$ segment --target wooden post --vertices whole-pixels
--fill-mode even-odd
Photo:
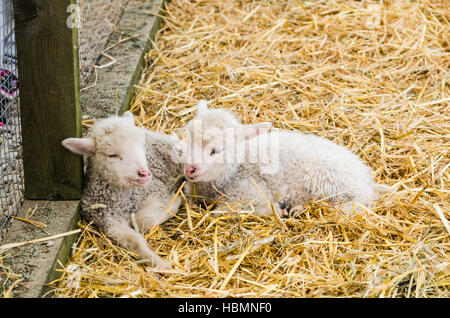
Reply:
[[[67,21],[72,12],[67,12],[70,5],[77,2],[73,0],[13,0],[14,9],[18,65],[23,148],[24,177],[25,181],[25,198],[30,199],[54,200],[79,199],[81,195],[82,179],[82,157],[69,152],[61,146],[61,141],[68,137],[81,137],[81,110],[79,102],[79,75],[77,37],[77,29],[68,27]]]

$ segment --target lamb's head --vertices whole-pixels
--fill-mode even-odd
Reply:
[[[184,148],[185,170],[185,174],[188,180],[194,182],[206,182],[216,180],[228,174],[243,160],[245,140],[255,137],[268,131],[272,124],[266,122],[248,125],[242,125],[238,119],[229,111],[225,109],[207,109],[206,101],[202,100],[198,103],[196,117],[186,125],[186,140]]]
[[[93,126],[87,138],[67,138],[61,142],[64,147],[77,154],[89,156],[88,165],[91,165],[90,170],[101,174],[103,178],[113,185],[120,187],[126,187],[141,186],[147,184],[151,178],[147,163],[146,154],[146,133],[144,129],[135,126],[133,115],[129,112],[125,112],[123,116],[119,117],[115,116],[100,120]]]

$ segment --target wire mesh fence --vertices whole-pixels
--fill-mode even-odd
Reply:
[[[24,193],[23,164],[21,159],[22,151],[19,98],[18,99],[19,88],[15,40],[13,10],[12,0],[0,0],[0,203],[1,207],[0,214],[0,239],[5,235],[7,225],[10,219],[19,209],[23,201]]]
[[[79,31],[79,49],[80,71],[80,83],[81,87],[85,86],[89,79],[94,72],[96,63],[101,56],[110,35],[115,30],[123,9],[129,0],[78,0],[78,4],[80,9],[80,15],[81,25]]]

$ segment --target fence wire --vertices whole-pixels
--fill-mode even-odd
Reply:
[[[81,87],[85,86],[93,73],[95,64],[101,56],[110,34],[115,31],[118,22],[124,8],[129,0],[78,0],[78,4],[80,9],[80,15],[81,25],[79,31],[79,50],[80,72],[80,83]]]
[[[24,198],[24,179],[23,174],[22,151],[19,98],[18,99],[19,88],[17,64],[12,0],[0,0],[0,207],[0,240],[4,235],[11,216],[15,215],[20,208]]]

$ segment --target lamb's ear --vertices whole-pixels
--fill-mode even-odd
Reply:
[[[129,119],[133,124],[134,125],[135,123],[133,114],[129,111],[127,111],[123,113],[122,117]]]
[[[62,141],[62,145],[69,150],[74,153],[81,155],[85,155],[90,156],[96,153],[96,144],[94,139],[90,138],[67,138]]]
[[[197,105],[196,107],[197,115],[201,115],[205,113],[208,109],[207,107],[207,103],[206,100],[200,100]]]
[[[240,139],[249,139],[260,135],[268,132],[272,125],[272,123],[268,122],[263,122],[259,123],[246,125],[243,125],[240,127],[236,129],[236,136]]]

